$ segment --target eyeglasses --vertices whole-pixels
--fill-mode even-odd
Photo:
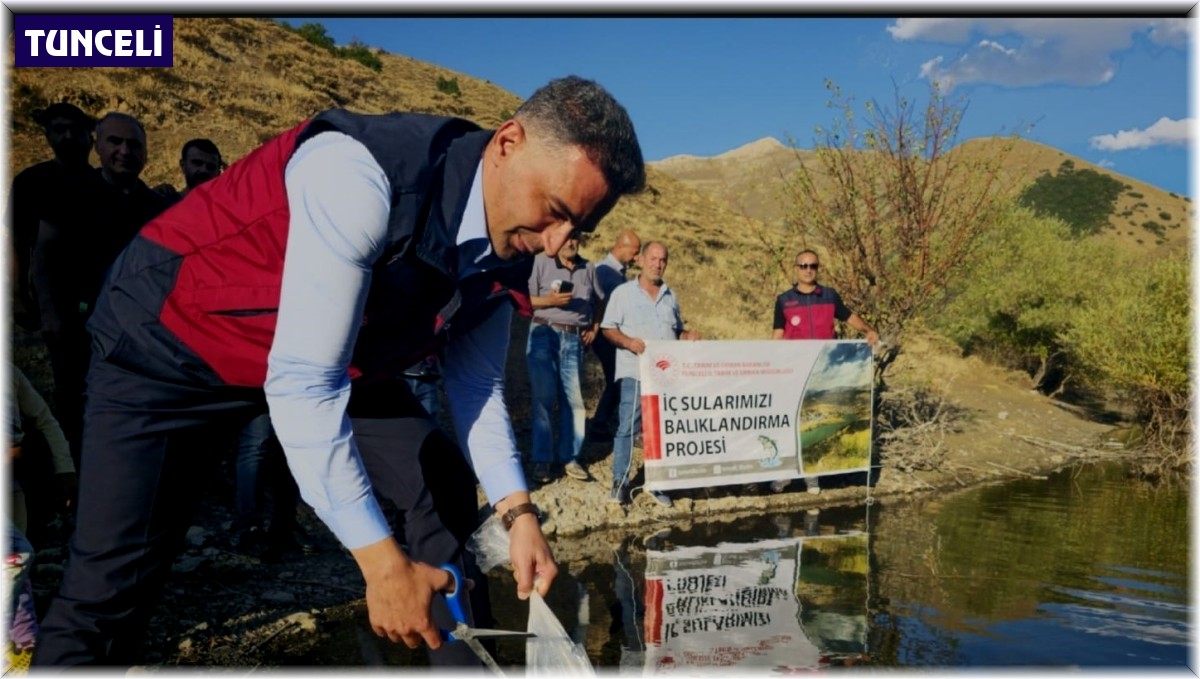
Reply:
[[[820,266],[819,263],[796,263],[794,267],[804,270],[818,270]]]

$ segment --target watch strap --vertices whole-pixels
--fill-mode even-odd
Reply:
[[[511,530],[513,524],[516,518],[524,514],[531,513],[540,518],[540,512],[536,505],[532,503],[522,503],[512,507],[500,515],[501,520],[503,525],[506,530]]]

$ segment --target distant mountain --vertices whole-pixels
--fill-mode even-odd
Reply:
[[[1064,161],[1070,161],[1076,170],[1090,170],[1115,178],[1125,186],[1109,219],[1112,228],[1103,230],[1099,236],[1126,248],[1149,254],[1160,250],[1187,246],[1194,209],[1188,198],[1170,193],[1146,183],[1114,172],[1049,146],[1019,138],[1006,159],[1004,170],[1015,175],[1014,190],[1019,191],[1034,181],[1043,173],[1057,174]],[[655,168],[677,179],[685,185],[713,196],[735,211],[778,227],[784,224],[787,212],[783,178],[813,159],[814,151],[789,148],[769,136],[713,157],[675,156],[650,164]],[[980,154],[996,154],[1007,139],[979,138],[962,142],[962,150]]]

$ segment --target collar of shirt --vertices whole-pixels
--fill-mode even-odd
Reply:
[[[581,255],[577,254],[571,259],[575,265],[575,268],[571,270],[572,272],[578,270],[586,264],[586,260]],[[555,267],[558,269],[568,269],[557,256],[553,258]]]
[[[470,275],[503,266],[507,263],[494,255],[488,234],[486,214],[484,206],[482,185],[483,163],[482,159],[477,167],[457,235],[456,243],[458,247],[459,279],[463,279]]]
[[[620,273],[623,278],[627,273],[627,266],[623,265],[610,251],[600,263],[610,267]]]

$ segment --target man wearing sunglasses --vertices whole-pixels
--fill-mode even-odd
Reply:
[[[834,319],[841,321],[865,335],[866,340],[871,347],[875,347],[879,340],[878,333],[845,305],[837,291],[830,287],[817,284],[819,258],[816,252],[810,249],[804,249],[796,257],[794,266],[796,278],[795,286],[779,295],[775,305],[773,339],[835,339]],[[817,477],[806,479],[808,492],[815,495],[820,492]],[[772,490],[780,493],[787,485],[789,480],[780,480],[772,483]]]

